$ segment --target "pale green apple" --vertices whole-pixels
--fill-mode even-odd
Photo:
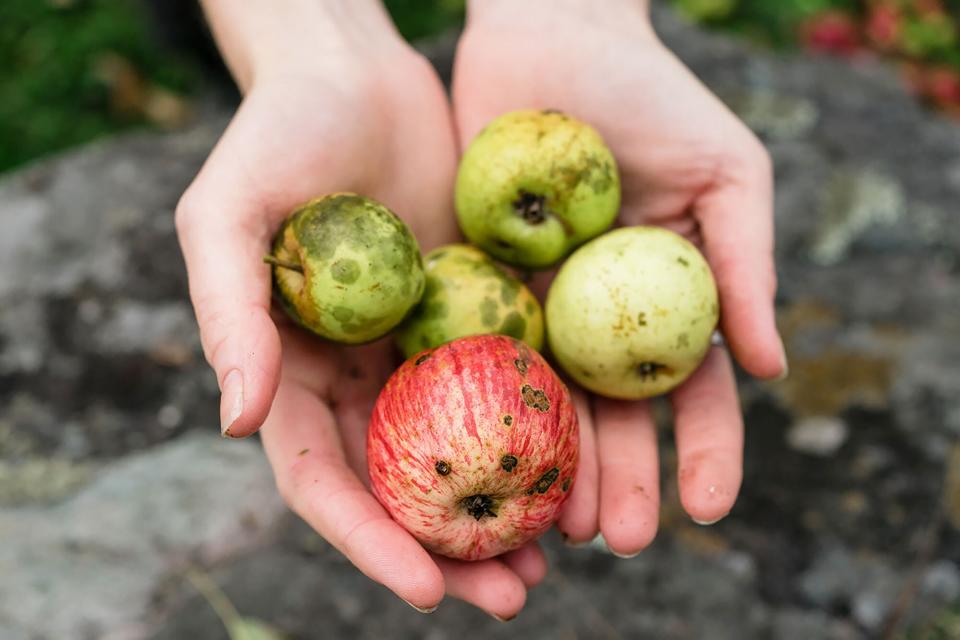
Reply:
[[[577,246],[608,229],[616,217],[620,203],[620,180],[615,160],[602,138],[591,126],[554,110],[523,110],[509,113],[494,120],[473,139],[462,158],[456,181],[455,202],[460,226],[468,239],[494,257],[515,266],[531,269],[543,269],[555,264]]]
[[[580,385],[602,396],[624,399],[638,399],[665,393],[680,384],[698,367],[708,351],[719,313],[717,288],[709,265],[696,247],[680,235],[658,227],[628,227],[612,231],[582,246],[565,262],[549,289],[546,305],[548,344],[559,365]]]
[[[422,300],[396,332],[397,343],[408,358],[422,350],[439,346],[456,338],[478,334],[502,334],[521,340],[538,351],[542,348],[544,331],[542,309],[535,297],[525,285],[499,267],[488,255],[476,248],[465,244],[453,244],[436,249],[425,256],[426,288]]]
[[[284,307],[290,316],[302,326],[327,339],[348,344],[365,343],[383,336],[399,323],[422,297],[425,281],[421,255],[415,238],[407,226],[385,206],[369,198],[350,193],[337,193],[313,200],[296,209],[286,220],[275,238],[273,253],[264,260],[273,265],[274,282]]]

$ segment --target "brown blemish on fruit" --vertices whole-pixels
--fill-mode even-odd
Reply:
[[[522,358],[518,358],[514,360],[514,365],[520,375],[526,375],[528,368],[528,364],[526,360]]]
[[[441,476],[447,476],[451,471],[451,467],[449,463],[442,460],[436,461],[435,468],[436,472]]]
[[[477,494],[466,497],[461,501],[466,509],[468,514],[472,516],[478,521],[485,516],[497,518],[497,513],[493,510],[495,505],[493,500],[490,496],[483,494]]]
[[[564,492],[568,491],[570,487],[571,483],[571,479],[572,478],[568,477],[563,480],[563,481],[561,485],[561,490]]]
[[[542,389],[534,389],[530,384],[525,384],[521,389],[521,393],[523,401],[528,407],[534,408],[541,412],[547,412],[550,407],[549,399]]]
[[[637,317],[637,325],[640,326],[645,326],[647,325],[645,312],[640,312]]]
[[[546,493],[556,480],[559,474],[559,469],[555,467],[549,470],[542,475],[533,486],[531,491],[529,493],[530,495],[534,491],[540,494]]]
[[[685,258],[677,256],[676,261],[680,264],[685,267],[689,267],[689,263]]]
[[[414,363],[415,367],[420,365],[431,357],[431,353],[425,353],[417,358]]]
[[[506,454],[501,457],[500,464],[501,468],[508,473],[513,471],[516,467],[518,463],[518,458],[511,454]]]
[[[677,340],[676,347],[677,349],[684,348],[689,346],[689,337],[687,333],[682,333],[677,336]]]
[[[650,378],[655,382],[659,373],[667,368],[667,366],[663,364],[654,362],[643,362],[638,365],[636,369],[637,373],[643,382]]]
[[[513,422],[513,418],[512,416],[508,414],[503,417],[503,421],[504,425],[508,426],[512,426]]]

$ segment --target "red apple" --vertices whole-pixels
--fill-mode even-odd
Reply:
[[[462,338],[410,358],[391,376],[376,401],[368,431],[367,460],[373,491],[390,515],[429,549],[440,554],[464,560],[485,559],[519,547],[543,534],[557,518],[574,480],[578,457],[578,420],[568,389],[537,352],[507,336],[480,335]]]

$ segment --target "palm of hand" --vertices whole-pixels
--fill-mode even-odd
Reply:
[[[559,108],[593,125],[604,137],[619,162],[624,195],[619,224],[657,224],[681,233],[702,247],[717,276],[723,310],[722,326],[736,356],[750,372],[766,377],[781,373],[782,351],[772,317],[773,286],[769,166],[767,156],[753,135],[649,32],[579,22],[565,25],[559,20],[542,28],[521,23],[472,25],[460,41],[454,80],[454,100],[461,145],[466,144],[491,118],[517,108]],[[656,437],[648,402],[619,402],[593,398],[580,404],[583,439],[581,474],[559,526],[571,540],[588,540],[599,528],[611,549],[622,555],[633,555],[649,543],[656,532],[659,507],[659,478]],[[729,357],[722,349],[713,349],[702,367],[672,395],[679,462],[680,498],[687,512],[698,522],[714,521],[729,512],[739,488],[742,466],[742,424]]]

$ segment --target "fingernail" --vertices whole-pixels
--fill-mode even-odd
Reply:
[[[714,524],[725,518],[727,514],[725,514],[713,520],[699,520],[695,518],[692,518],[693,522],[699,525],[704,526],[709,526]]]
[[[415,605],[408,601],[402,600],[407,604],[419,612],[425,614],[429,614],[435,611],[438,607],[438,605],[434,605],[433,607],[427,608],[422,608]]]
[[[781,341],[781,372],[775,379],[776,382],[782,381],[788,377],[789,373],[789,365],[787,357],[785,347]]]
[[[493,613],[489,613],[493,618],[502,623],[508,622],[516,618],[518,616],[515,614],[505,618]]]
[[[568,534],[562,531],[558,530],[561,536],[563,542],[567,547],[574,548],[581,548],[585,546],[590,543],[590,540],[584,541],[574,541],[569,538]]]
[[[610,548],[610,552],[615,556],[622,559],[628,559],[633,558],[639,555],[640,551],[632,552],[634,553],[626,554],[620,553]]]
[[[230,432],[231,427],[241,414],[243,409],[243,381],[241,371],[234,369],[229,372],[224,380],[221,395],[221,432],[224,437],[234,437]]]

